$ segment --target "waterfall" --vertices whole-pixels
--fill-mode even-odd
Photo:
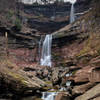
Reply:
[[[71,7],[70,18],[70,23],[74,22],[75,21],[74,8],[74,3],[71,3]]]
[[[42,54],[40,62],[40,65],[46,66],[50,66],[50,68],[52,63],[51,62],[51,49],[52,39],[52,35],[46,35],[46,36],[43,42],[42,50]]]
[[[54,100],[56,95],[58,94],[55,92],[43,92],[43,94],[42,99],[45,100]]]
[[[71,86],[72,81],[71,83],[71,81],[67,81],[66,84],[67,87]]]

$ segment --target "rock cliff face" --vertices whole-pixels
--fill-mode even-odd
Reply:
[[[0,55],[0,63],[4,64],[3,60],[5,61],[9,60],[5,66],[7,65],[8,68],[13,69],[16,73],[16,69],[18,73],[19,72],[20,68],[22,72],[30,79],[41,86],[41,84],[45,85],[43,81],[48,81],[47,82],[50,88],[52,88],[52,84],[48,82],[49,81],[53,83],[54,87],[54,88],[58,89],[62,86],[65,87],[66,92],[68,88],[69,93],[68,94],[62,93],[58,96],[56,96],[56,100],[66,100],[67,97],[68,99],[69,100],[87,100],[85,99],[91,100],[95,100],[95,99],[99,100],[100,96],[100,83],[99,85],[100,79],[100,44],[100,12],[99,14],[100,10],[99,4],[100,6],[100,1],[98,0],[94,0],[90,2],[90,0],[78,0],[78,2],[75,6],[77,15],[78,16],[77,20],[73,23],[69,25],[68,19],[69,21],[69,14],[70,8],[67,12],[67,6],[69,7],[70,5],[71,4],[55,5],[56,13],[60,11],[63,12],[62,17],[61,14],[62,13],[56,14],[54,21],[54,16],[52,12],[54,8],[53,9],[54,5],[51,5],[52,8],[50,9],[50,5],[42,6],[36,6],[22,5],[25,9],[25,11],[20,12],[19,15],[20,18],[23,22],[23,26],[21,31],[14,31],[15,27],[13,27],[13,24],[8,25],[10,26],[9,29],[6,25],[1,23],[0,30],[1,33],[5,33],[5,31],[8,31],[8,38],[3,36],[4,37],[0,37],[0,51],[2,51]],[[47,33],[51,33],[52,31],[53,37],[52,56],[53,66],[54,67],[50,68],[43,66],[39,66],[38,61],[39,63],[38,52],[38,40],[40,40],[40,35],[46,34]],[[66,89],[66,81],[72,81],[71,86]],[[84,13],[80,14],[81,10],[82,12],[87,11]],[[48,88],[49,87],[45,87],[44,90]],[[49,14],[48,13],[49,10],[51,10]],[[22,8],[18,9],[21,11]],[[44,9],[47,8],[49,9]],[[36,8],[36,13],[35,11]],[[8,46],[7,44],[8,41]],[[16,67],[17,64],[17,69]],[[37,77],[39,78],[34,78]]]
[[[67,53],[63,55],[64,58],[64,55],[69,55],[66,57],[71,57],[85,55],[87,53],[96,53],[96,51],[100,48],[95,46],[98,45],[99,39],[98,40],[95,40],[97,36],[98,38],[99,34],[99,25],[100,23],[97,21],[99,21],[99,17],[98,13],[97,13],[99,10],[98,6],[94,4],[96,6],[91,6],[92,8],[90,9],[82,16],[73,23],[68,25],[61,29],[53,33],[53,36],[55,44],[56,44],[61,48],[62,46],[62,52],[65,53]],[[91,44],[91,43],[94,39],[96,43],[96,45]],[[93,46],[94,50],[93,51],[91,46]],[[77,46],[78,48],[75,47]],[[95,12],[96,10],[97,12]],[[60,39],[60,43],[59,41]],[[61,50],[60,51],[61,53]]]
[[[3,10],[0,12],[2,12],[0,16],[1,18],[2,16],[1,20],[0,20],[3,26],[13,27],[15,24],[17,20],[18,24],[22,24],[22,30],[28,30],[33,29],[38,30],[41,34],[45,33],[45,34],[53,32],[67,25],[68,23],[69,25],[69,19],[71,4],[69,3],[62,4],[40,5],[27,5],[21,4],[14,2],[13,5],[8,5],[10,6],[3,9],[3,7],[1,6]],[[91,1],[87,0],[82,0],[84,1],[78,1],[75,5],[75,12],[76,14],[79,13],[86,11],[89,9],[89,2]],[[16,15],[18,16],[21,21],[20,23],[18,20],[19,19],[16,19]],[[1,5],[3,5],[3,2],[1,2]],[[4,22],[4,19],[6,19],[6,22]],[[12,7],[10,10],[9,7]],[[79,16],[80,16],[80,14],[76,15]],[[3,1],[7,2],[5,0]],[[16,20],[15,22],[13,21]]]
[[[94,0],[93,2],[92,0],[92,9],[70,25],[68,25],[60,30],[53,33],[55,39],[53,40],[58,40],[58,42],[56,41],[54,46],[55,46],[53,53],[54,52],[55,52],[53,56],[56,63],[55,65],[58,66],[68,67],[69,69],[69,73],[72,72],[72,74],[71,76],[63,77],[63,81],[62,79],[63,84],[67,82],[65,81],[74,81],[74,87],[72,90],[72,94],[73,100],[99,100],[100,96],[99,88],[100,76],[99,78],[100,55],[99,50],[100,52],[100,45],[99,47],[100,37],[100,29],[99,31],[100,24],[99,19],[100,21],[100,16],[98,13],[100,10],[100,8],[98,7],[100,3],[98,0]]]
[[[40,35],[48,34],[58,30],[65,26],[69,24],[69,19],[71,4],[69,3],[62,4],[44,5],[26,5],[19,3],[13,2],[13,4],[11,5],[9,5],[5,8],[4,9],[1,5],[2,8],[0,16],[0,34],[6,33],[4,32],[7,31],[12,38],[12,35],[15,40],[15,37],[17,41],[17,45],[18,43],[22,45],[23,45],[24,42],[25,47],[33,48],[34,46],[32,45],[38,45],[38,40],[40,40]],[[90,7],[90,1],[88,0],[84,0],[82,1],[78,1],[75,5],[75,9],[76,15],[78,12],[77,18],[82,15],[78,14],[85,11],[87,11]],[[19,30],[15,31],[16,29],[16,27],[20,29],[21,28],[20,32]],[[4,2],[8,3],[4,0],[1,4],[2,6]],[[11,9],[8,9],[9,8]]]
[[[35,16],[39,16],[41,18],[37,18],[37,20],[35,19],[34,21],[34,18],[29,19],[28,23],[30,27],[31,24],[31,28],[34,28],[42,32],[46,33],[50,33],[55,31],[63,27],[68,24],[69,24],[69,17],[70,13],[71,5],[70,3],[66,3],[64,4],[57,4],[49,5],[43,6],[45,5],[37,6],[30,6],[26,5],[24,6],[25,12],[26,14],[30,14],[34,16],[35,14]],[[76,14],[82,12],[87,11],[89,8],[89,2],[91,1],[87,0],[83,0],[85,1],[78,1],[75,5],[75,12]],[[77,16],[79,16],[78,14]]]

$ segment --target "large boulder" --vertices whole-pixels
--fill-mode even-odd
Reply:
[[[70,95],[67,93],[58,93],[58,94],[55,98],[55,100],[71,100]]]
[[[89,76],[89,80],[92,82],[100,82],[100,68],[95,68],[95,70],[94,68]]]
[[[93,99],[94,100],[100,100],[100,96]]]
[[[59,69],[58,68],[54,68],[52,74],[52,80],[53,84],[56,84],[58,82],[59,78]]]
[[[75,86],[72,91],[74,95],[75,94],[82,94],[89,90],[91,88],[96,84],[94,83],[89,83],[91,82],[84,84],[83,85]]]
[[[97,84],[96,86],[86,92],[82,95],[76,98],[75,100],[88,100],[92,99],[96,100],[93,98],[96,98],[100,93],[100,84]]]
[[[66,80],[75,80],[73,81],[77,84],[81,83],[85,83],[89,82],[89,76],[92,71],[93,67],[89,66],[85,66],[87,67],[84,67],[81,69],[75,72],[73,76],[70,77]]]
[[[18,70],[18,71],[14,69],[12,71],[11,69],[7,67],[7,61],[6,64],[3,63],[5,62],[1,63],[0,74],[0,85],[3,86],[8,86],[4,88],[6,88],[12,92],[16,93],[17,94],[22,94],[20,93],[26,94],[31,92],[29,91],[39,90],[44,88],[42,87],[46,87],[47,86],[46,83],[37,77],[33,76],[35,77],[30,78],[24,71],[20,70]]]

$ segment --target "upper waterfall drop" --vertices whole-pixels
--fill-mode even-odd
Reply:
[[[74,10],[75,12],[74,5],[76,1],[77,0],[75,0],[66,0],[71,3],[71,7],[70,16],[70,23],[73,23],[75,21],[75,17]]]
[[[70,23],[73,23],[75,20],[74,8],[74,4],[73,2],[71,6],[70,19]]]
[[[41,55],[40,65],[45,66],[50,66],[50,68],[52,64],[51,59],[51,50],[52,38],[52,34],[48,35],[47,34],[43,42],[42,51],[42,57]]]

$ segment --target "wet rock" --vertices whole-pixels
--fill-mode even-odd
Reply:
[[[46,66],[47,67],[42,66],[43,68],[40,67],[40,68],[36,70],[36,76],[40,78],[40,79],[47,80],[45,81],[51,80],[51,69],[50,69]]]
[[[22,70],[27,71],[35,71],[35,69],[34,68],[26,67]]]
[[[58,68],[54,68],[52,74],[52,80],[53,84],[56,84],[58,82],[59,78],[59,69]]]
[[[47,68],[46,67],[43,71],[43,76],[46,78],[48,76],[49,72]]]
[[[65,62],[67,66],[72,66],[76,65],[75,62],[72,61],[72,60],[68,60]]]
[[[95,70],[94,68],[89,76],[89,80],[92,82],[100,82],[100,68],[95,68]]]
[[[80,73],[79,76],[75,77],[74,80],[76,84],[82,83],[89,82],[88,75],[87,73]]]
[[[59,74],[59,78],[60,76],[61,78],[65,76],[66,76],[66,75],[69,71],[69,67],[68,69],[64,69],[64,71]]]
[[[69,93],[58,93],[58,94],[55,98],[55,100],[71,100],[70,95]]]
[[[93,68],[94,67],[88,66],[85,67],[79,70],[75,73],[74,77],[73,77],[68,78],[74,80],[76,84],[89,82],[89,76]]]
[[[94,100],[100,100],[100,96],[93,99]]]
[[[74,87],[72,91],[74,95],[75,94],[83,94],[84,93],[91,88],[97,84],[94,83],[87,83],[82,85],[76,86]]]
[[[43,100],[40,98],[38,98],[34,96],[28,96],[30,97],[25,97],[20,100]]]
[[[75,71],[81,69],[81,67],[77,66],[70,66],[70,71]]]
[[[5,66],[7,65],[2,65],[1,63],[1,66],[3,66],[0,71],[1,75],[0,73],[0,85],[3,86],[7,86],[5,88],[11,92],[15,94],[27,94],[32,93],[32,91],[36,90],[40,90],[41,88],[46,87],[46,83],[40,79],[34,76],[33,78],[28,77],[28,75],[22,70],[14,71],[16,70],[10,70],[10,69]],[[4,91],[4,88],[3,89]]]
[[[30,96],[32,97],[25,97],[21,99],[23,100],[34,100],[34,96]]]
[[[99,84],[95,86],[86,92],[82,95],[76,98],[75,100],[90,100],[95,98],[99,96],[97,95],[100,95],[100,84]]]

